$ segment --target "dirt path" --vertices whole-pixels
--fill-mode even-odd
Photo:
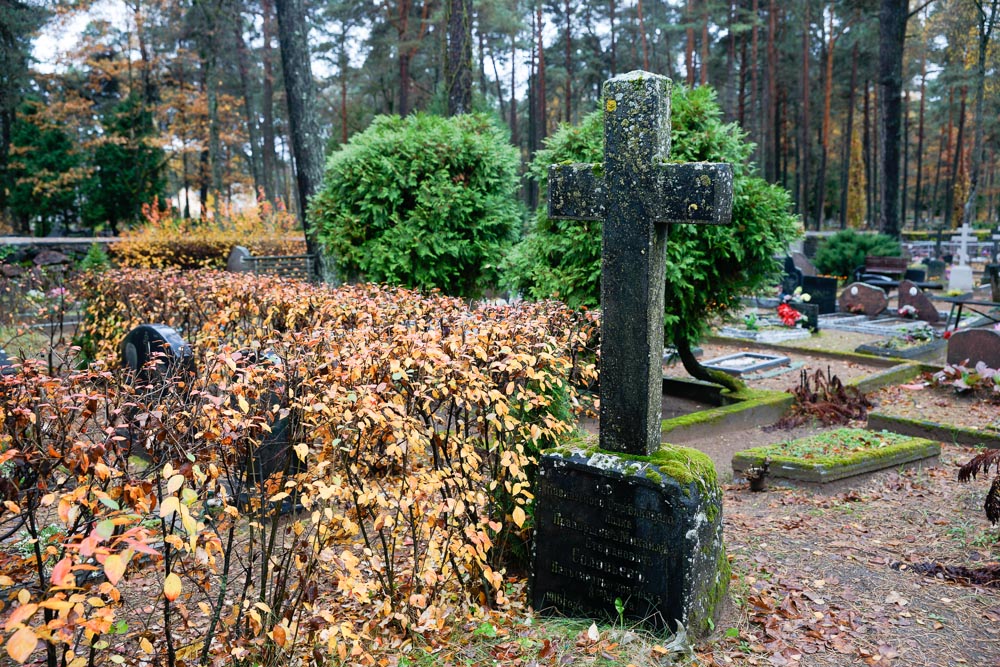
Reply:
[[[725,500],[725,538],[735,573],[731,593],[735,603],[717,629],[723,638],[701,658],[719,665],[909,665],[933,667],[959,665],[1000,667],[1000,590],[960,584],[916,573],[910,568],[924,562],[976,567],[1000,558],[996,529],[990,526],[981,509],[988,482],[957,483],[956,466],[972,457],[972,450],[945,445],[940,464],[927,470],[881,473],[852,491],[831,496],[804,491],[771,489],[768,493],[751,494],[744,485],[728,485]]]

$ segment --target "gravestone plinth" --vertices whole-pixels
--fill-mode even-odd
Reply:
[[[865,283],[857,282],[849,285],[842,291],[839,301],[840,312],[861,313],[869,317],[874,317],[887,309],[888,305],[888,299],[885,291],[880,288]]]
[[[715,480],[715,468],[706,455],[687,448],[667,446],[644,462],[587,450],[568,450],[542,457],[536,484],[536,540],[534,564],[533,605],[539,611],[554,609],[566,615],[617,617],[616,600],[621,600],[625,617],[676,631],[678,621],[693,635],[706,634],[728,586],[729,569],[722,543],[721,492]]]
[[[974,329],[960,329],[953,332],[948,340],[947,355],[947,363],[953,365],[963,364],[972,367],[981,362],[991,369],[1000,369],[1000,331],[982,328]]]
[[[907,305],[911,306],[915,309],[917,319],[930,323],[937,323],[940,319],[940,314],[937,307],[929,297],[925,294],[921,288],[909,280],[905,280],[900,283],[898,290],[898,300],[900,309]]]
[[[549,169],[549,218],[602,220],[600,441],[594,451],[549,451],[541,459],[536,491],[533,585],[533,601],[538,610],[585,616],[617,616],[615,601],[621,599],[627,616],[663,627],[683,625],[695,635],[708,631],[717,603],[729,583],[721,537],[721,502],[711,461],[693,451],[686,461],[704,460],[705,465],[682,466],[661,444],[663,322],[667,223],[727,224],[732,214],[732,169],[728,164],[670,164],[670,79],[644,72],[630,72],[607,81],[604,86],[605,162],[598,165],[557,165]]]

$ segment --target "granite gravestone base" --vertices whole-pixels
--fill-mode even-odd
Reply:
[[[544,613],[551,609],[569,615],[617,617],[619,603],[624,617],[676,632],[681,624],[693,636],[709,633],[731,575],[722,542],[722,499],[711,460],[697,451],[668,445],[645,461],[606,452],[574,450],[545,454],[540,463],[535,492],[537,497],[532,595],[534,607]]]

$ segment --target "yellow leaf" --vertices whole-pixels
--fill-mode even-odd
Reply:
[[[512,513],[512,517],[514,522],[520,528],[523,524],[526,519],[526,515],[524,511],[521,507],[515,507]]]
[[[173,475],[168,481],[167,488],[167,493],[172,495],[176,493],[180,488],[183,484],[185,479],[183,475]]]
[[[165,579],[163,589],[164,595],[168,601],[174,601],[179,596],[182,589],[182,583],[177,574],[172,572]]]
[[[298,443],[293,448],[296,454],[301,461],[305,462],[309,452],[309,446],[305,443]]]
[[[24,627],[15,632],[8,640],[6,644],[6,649],[11,658],[19,663],[24,663],[34,650],[38,642],[38,638],[32,629],[28,627]]]
[[[153,654],[154,650],[152,643],[146,638],[140,638],[139,645],[141,650],[147,654]]]
[[[245,414],[249,412],[250,406],[244,396],[238,396],[238,402],[240,410]]]
[[[179,499],[175,496],[169,496],[164,499],[160,507],[159,513],[161,517],[166,518],[179,510]]]
[[[125,571],[126,567],[126,563],[119,554],[114,554],[109,556],[105,559],[104,566],[104,570],[108,580],[113,585],[117,585]]]

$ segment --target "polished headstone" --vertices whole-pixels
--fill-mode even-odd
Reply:
[[[947,363],[954,365],[960,364],[972,367],[981,362],[991,369],[1000,369],[1000,331],[984,328],[977,328],[973,329],[961,329],[953,332],[948,340],[947,355]]]
[[[916,315],[917,319],[931,323],[937,323],[940,319],[940,314],[936,306],[933,302],[919,286],[909,280],[905,280],[900,283],[898,290],[898,301],[900,309],[908,305],[913,307],[916,311]]]
[[[126,335],[121,345],[122,366],[138,373],[149,369],[158,377],[172,376],[181,372],[193,373],[195,368],[192,348],[174,328],[161,324],[144,324],[136,327]]]
[[[839,301],[840,312],[861,313],[869,317],[873,317],[885,311],[888,306],[888,299],[884,290],[878,287],[859,282],[848,285],[842,292]]]

